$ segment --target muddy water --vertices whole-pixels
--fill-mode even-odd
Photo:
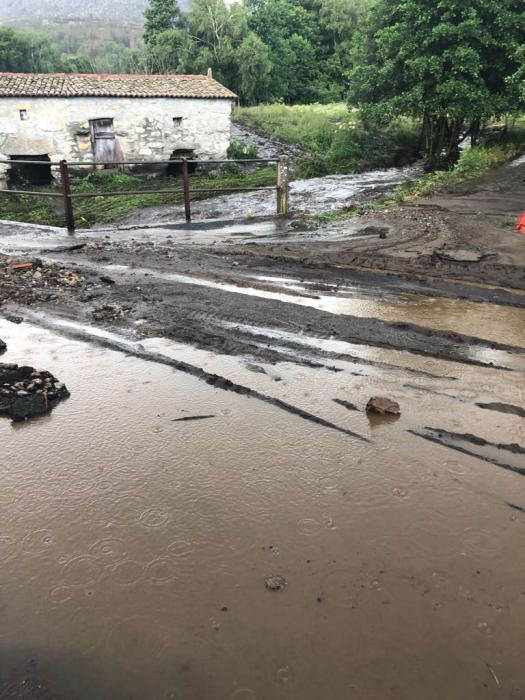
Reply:
[[[297,214],[303,213],[312,214],[324,211],[339,209],[360,201],[374,199],[401,183],[421,176],[423,170],[418,165],[346,175],[334,175],[291,182],[290,193],[290,205],[292,213]],[[239,219],[249,216],[273,215],[276,211],[275,188],[267,188],[253,192],[241,193],[215,197],[202,201],[192,202],[192,216],[195,220],[228,217]],[[137,210],[122,218],[120,224],[151,224],[181,220],[184,212],[182,207],[161,207]]]
[[[304,700],[395,697],[411,699],[522,698],[525,693],[525,675],[522,662],[525,564],[519,556],[525,534],[525,515],[506,503],[525,507],[524,479],[473,457],[460,454],[408,434],[406,429],[427,425],[524,443],[523,426],[517,418],[475,408],[477,399],[517,402],[522,391],[514,375],[488,368],[476,368],[419,357],[414,364],[438,377],[415,382],[421,390],[402,387],[407,380],[400,370],[359,368],[360,376],[279,365],[265,368],[281,378],[250,372],[252,380],[371,438],[371,445],[312,424],[256,400],[218,390],[167,367],[81,343],[27,325],[17,326],[0,321],[0,334],[9,344],[6,361],[22,361],[45,367],[67,382],[73,396],[49,416],[19,427],[0,421],[0,562],[0,677],[20,693],[29,676],[40,686],[34,697],[100,700],[300,698]],[[336,396],[362,404],[372,392],[385,391],[403,403],[399,422],[369,422],[364,413],[348,411],[331,401]],[[248,381],[244,362],[192,356]],[[267,591],[264,577],[285,576],[284,591]],[[421,387],[457,394],[456,399],[424,393]],[[179,417],[214,415],[207,420],[172,422]],[[399,354],[377,349],[384,360],[400,361]]]

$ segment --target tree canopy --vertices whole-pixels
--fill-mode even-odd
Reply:
[[[64,69],[64,63],[61,58],[48,39],[40,35],[27,32],[16,32],[12,29],[0,28],[0,71],[7,72],[49,72]]]
[[[409,115],[422,120],[424,147],[430,168],[451,164],[457,159],[460,139],[468,133],[476,142],[482,121],[515,109],[518,105],[519,44],[525,34],[524,19],[521,0],[394,0],[377,0],[370,12],[366,29],[361,35],[353,57],[353,67],[350,74],[350,101],[361,106],[365,118],[371,123],[387,123],[399,115]]]
[[[194,0],[188,13],[171,13],[172,0],[150,0],[150,6],[146,13],[146,37],[149,67],[155,71],[201,72],[211,66],[216,77],[237,93],[243,102],[251,104],[263,101],[280,101],[291,103],[336,100],[343,99],[345,91],[344,70],[349,67],[350,43],[369,0],[246,0],[228,5],[222,0]]]
[[[150,0],[149,4],[144,13],[145,22],[144,33],[144,39],[147,44],[153,42],[158,34],[164,31],[177,27],[181,20],[181,12],[179,8],[178,0]]]

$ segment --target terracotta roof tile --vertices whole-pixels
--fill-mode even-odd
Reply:
[[[233,99],[236,95],[213,79],[202,75],[112,75],[90,74],[43,74],[21,73],[0,73],[0,97],[162,97],[185,98],[218,98]]]

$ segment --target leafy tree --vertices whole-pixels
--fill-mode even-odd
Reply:
[[[509,78],[518,70],[517,48],[525,29],[521,0],[378,0],[370,12],[367,31],[363,31],[350,76],[351,100],[362,106],[365,118],[374,123],[387,123],[400,114],[411,115],[423,121],[423,143],[429,169],[452,165],[458,157],[460,140],[469,132],[476,141],[482,121],[513,108],[512,91],[509,87]]]
[[[525,108],[525,45],[521,45],[516,50],[514,57],[516,63],[518,67],[515,73],[509,78],[509,87],[515,92],[516,98],[516,106],[519,108]]]
[[[179,7],[178,0],[150,0],[149,6],[145,10],[144,14],[145,18],[144,41],[148,44],[154,43],[157,37],[161,32],[178,27],[181,23],[182,15]]]
[[[185,30],[178,28],[167,30],[156,35],[154,43],[147,44],[147,62],[149,70],[153,72],[166,73],[172,72],[177,73],[189,72],[187,67],[190,65],[195,55],[195,42],[189,36]]]
[[[270,99],[284,101],[289,103],[314,101],[317,96],[316,88],[321,75],[317,58],[320,38],[319,33],[319,24],[315,13],[311,11],[298,0],[248,0],[250,13],[249,18],[250,28],[258,35],[269,50],[272,64],[270,75]]]
[[[228,7],[223,0],[194,0],[190,12],[185,15],[179,26],[158,33],[148,44],[148,60],[150,68],[156,72],[202,73],[212,68],[214,76],[242,97],[245,102],[255,102],[266,98],[268,91],[269,77],[271,66],[268,49],[256,34],[249,31],[247,12],[242,4],[235,3]]]
[[[243,40],[237,50],[237,57],[239,68],[238,83],[238,92],[249,105],[267,99],[269,91],[272,63],[270,59],[270,51],[258,35],[250,31]]]
[[[64,69],[64,63],[59,55],[47,38],[33,33],[19,32],[9,29],[0,28],[0,71],[9,72],[50,72]]]

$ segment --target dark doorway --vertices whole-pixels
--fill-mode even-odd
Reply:
[[[170,157],[170,160],[180,160],[185,158],[189,160],[194,159],[194,151],[187,149],[179,149],[174,151]],[[182,168],[180,163],[170,163],[167,168],[167,175],[174,177],[180,176],[182,173]],[[188,167],[189,173],[195,172],[197,165],[196,163],[189,163]]]
[[[18,155],[14,156],[10,156],[11,166],[8,176],[8,185],[14,187],[22,187],[26,185],[39,186],[47,186],[51,184],[53,180],[51,170],[51,162],[48,155]],[[31,161],[43,164],[29,164],[17,161]]]

